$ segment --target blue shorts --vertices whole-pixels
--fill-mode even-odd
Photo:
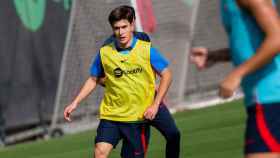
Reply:
[[[174,120],[167,107],[163,104],[161,104],[158,110],[156,117],[152,120],[147,121],[147,124],[152,126],[156,128],[165,138],[168,143],[167,142],[166,149],[166,158],[177,158],[179,157],[180,149],[180,133],[176,125]],[[129,144],[125,141],[123,141],[122,152],[122,153],[126,153],[121,155],[122,158],[129,158],[132,156],[130,156],[132,152]],[[148,131],[145,136],[146,136],[144,141],[149,142],[150,133],[149,135]]]
[[[104,142],[114,145],[112,146],[115,148],[119,141],[122,140],[126,142],[130,148],[132,150],[132,155],[130,155],[130,158],[144,158],[147,150],[146,134],[149,133],[149,127],[145,124],[147,123],[128,123],[120,122],[105,120],[100,120],[99,127],[98,125],[97,131],[97,135],[95,139],[95,143]],[[126,155],[131,153],[123,153],[127,150],[122,150],[121,156],[122,155]]]
[[[280,103],[275,103],[277,104],[256,104],[255,106],[251,106],[246,109],[247,111],[247,120],[245,138],[245,154],[255,153],[266,152],[280,152]]]

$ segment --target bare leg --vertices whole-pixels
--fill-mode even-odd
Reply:
[[[280,158],[280,153],[257,153],[253,154],[248,154],[244,157],[247,158]]]
[[[94,153],[94,157],[97,158],[106,158],[108,157],[110,153],[113,148],[112,144],[111,144],[104,142],[100,142],[95,145]]]

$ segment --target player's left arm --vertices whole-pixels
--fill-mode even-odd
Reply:
[[[159,75],[160,77],[160,81],[157,91],[156,96],[154,100],[154,101],[153,105],[154,104],[158,106],[160,105],[160,104],[163,100],[171,84],[172,80],[172,73],[169,67],[165,68],[162,72],[161,71]]]
[[[158,111],[158,109],[166,94],[170,85],[171,85],[172,79],[172,74],[170,68],[166,68],[159,74],[160,76],[160,81],[155,98],[152,104],[147,109],[144,114],[144,116],[146,119],[153,120],[155,117]]]
[[[262,67],[271,61],[280,51],[280,20],[279,16],[275,7],[272,3],[272,0],[239,0],[239,2],[240,6],[249,11],[255,18],[258,24],[261,28],[265,34],[265,39],[257,50],[256,54],[251,58],[243,64],[238,67],[236,71],[239,71],[242,76],[244,76],[253,72]]]
[[[280,51],[280,19],[276,9],[273,5],[271,0],[236,0],[241,8],[249,11],[252,16],[256,19],[257,23],[263,31],[265,35],[263,42],[257,50],[254,56],[236,68],[221,82],[220,87],[220,96],[227,98],[228,97],[232,96],[234,91],[238,88],[243,77],[249,74],[254,72],[270,62]]]
[[[160,77],[160,81],[155,98],[153,102],[146,110],[144,114],[144,116],[146,119],[153,120],[155,117],[158,111],[159,106],[162,101],[164,98],[172,81],[172,76],[171,69],[170,71],[168,60],[163,57],[157,49],[153,48],[151,48],[151,63],[153,68],[157,73]]]

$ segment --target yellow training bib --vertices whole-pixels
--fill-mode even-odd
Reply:
[[[106,78],[105,85],[105,92],[104,97],[101,103],[100,110],[100,118],[102,119],[125,122],[139,121],[143,120],[143,115],[147,107],[151,105],[154,99],[155,91],[155,74],[152,68],[150,61],[150,53],[151,43],[140,40],[137,40],[136,44],[129,54],[122,54],[117,51],[113,43],[106,45],[100,49],[100,55]]]

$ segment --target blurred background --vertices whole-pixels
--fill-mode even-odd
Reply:
[[[146,32],[150,35],[153,45],[157,48],[169,59],[174,78],[173,82],[168,94],[168,105],[171,111],[191,110],[225,102],[217,97],[217,87],[219,82],[232,68],[230,62],[216,65],[205,71],[199,73],[195,67],[188,62],[188,54],[191,47],[196,46],[204,46],[213,50],[227,48],[227,39],[221,25],[219,11],[219,0],[106,0],[0,0],[0,7],[0,63],[0,141],[3,146],[24,142],[28,140],[46,139],[59,137],[65,134],[77,133],[95,128],[98,122],[97,116],[99,103],[103,95],[103,87],[98,87],[93,93],[73,115],[73,123],[66,123],[63,118],[63,110],[78,92],[84,81],[89,75],[89,67],[98,50],[106,38],[112,34],[107,18],[110,11],[117,6],[124,4],[133,6],[136,10],[137,16],[137,30]],[[243,98],[239,92],[236,97],[226,101]]]

